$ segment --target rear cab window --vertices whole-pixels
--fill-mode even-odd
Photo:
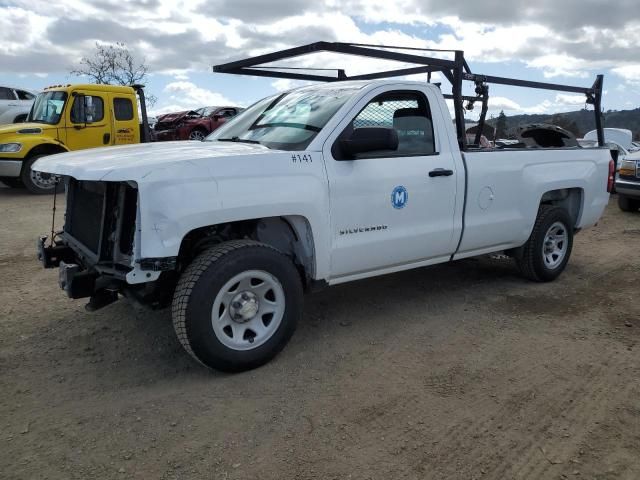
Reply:
[[[24,91],[20,90],[15,90],[15,91],[17,95],[20,100],[27,100],[27,101],[35,99],[35,95],[29,92]]]
[[[113,106],[115,119],[118,121],[128,121],[133,120],[134,116],[133,102],[128,98],[121,98],[117,97],[113,99]]]
[[[16,98],[14,93],[12,89],[4,87],[0,87],[0,100],[15,100]]]

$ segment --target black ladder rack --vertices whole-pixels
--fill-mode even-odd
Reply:
[[[486,118],[489,96],[489,84],[497,84],[584,94],[586,103],[594,105],[595,121],[599,146],[604,146],[604,134],[602,122],[601,105],[604,75],[597,75],[596,80],[591,87],[581,87],[476,74],[472,73],[462,50],[442,50],[392,46],[320,41],[313,43],[214,66],[213,72],[286,79],[330,82],[350,80],[370,80],[426,73],[430,76],[435,72],[440,72],[452,85],[451,94],[444,93],[445,98],[453,100],[458,141],[461,149],[467,148],[463,102],[482,102],[482,107],[475,144],[479,143]],[[413,66],[350,76],[342,68],[314,68],[265,65],[277,61],[320,52],[328,52],[401,62]],[[476,96],[463,96],[462,91],[462,81],[474,82]],[[453,60],[418,54],[418,52],[436,52],[453,54]],[[332,76],[326,72],[336,72]]]

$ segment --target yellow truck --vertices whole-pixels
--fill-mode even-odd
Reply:
[[[92,84],[50,86],[37,96],[25,123],[0,125],[0,181],[11,187],[25,187],[31,192],[37,194],[52,193],[63,186],[53,175],[32,170],[31,166],[40,157],[58,153],[105,146],[132,144],[149,141],[149,130],[147,118],[144,91],[141,85],[119,86]],[[138,99],[140,110],[138,114]]]

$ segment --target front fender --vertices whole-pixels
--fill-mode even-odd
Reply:
[[[161,172],[151,172],[146,181],[139,182],[140,246],[139,258],[177,257],[184,235],[195,229],[218,224],[263,218],[297,216],[306,219],[312,232],[315,255],[314,273],[317,279],[328,278],[329,254],[328,229],[329,215],[328,186],[319,153],[317,162],[301,166],[289,164],[291,155],[287,153],[279,158],[269,158],[273,165],[238,164],[225,173],[214,176],[212,171],[202,171],[200,163],[184,162],[181,169],[169,178]]]
[[[22,148],[19,152],[11,153],[3,153],[2,156],[7,159],[23,160],[28,157],[38,149],[50,148],[67,152],[68,150],[65,145],[53,138],[39,135],[15,134],[16,135],[4,136],[0,139],[0,143],[18,143],[22,144]]]

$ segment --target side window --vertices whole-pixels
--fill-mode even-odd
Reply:
[[[369,127],[376,127],[393,128],[398,136],[398,148],[394,151],[376,151],[358,155],[358,159],[368,158],[414,156],[435,154],[434,136],[430,110],[426,97],[421,92],[411,91],[396,91],[382,94],[370,101],[358,114],[340,136],[334,149],[334,158],[340,158],[339,145],[340,140],[350,137],[354,130]]]
[[[71,112],[70,118],[73,123],[94,123],[103,120],[104,116],[104,103],[102,98],[98,96],[80,95],[75,97]],[[79,103],[84,102],[84,110]],[[84,111],[85,118],[81,118]]]
[[[20,90],[16,90],[17,95],[20,100],[31,100],[35,98],[35,95],[32,94],[28,92]]]
[[[16,99],[12,89],[7,88],[3,87],[0,87],[0,100],[14,100]]]
[[[114,98],[113,102],[115,119],[119,121],[124,121],[133,120],[134,116],[133,104],[131,100],[127,98]]]
[[[235,109],[226,109],[219,111],[217,114],[225,118],[230,118],[236,115],[236,113]]]

